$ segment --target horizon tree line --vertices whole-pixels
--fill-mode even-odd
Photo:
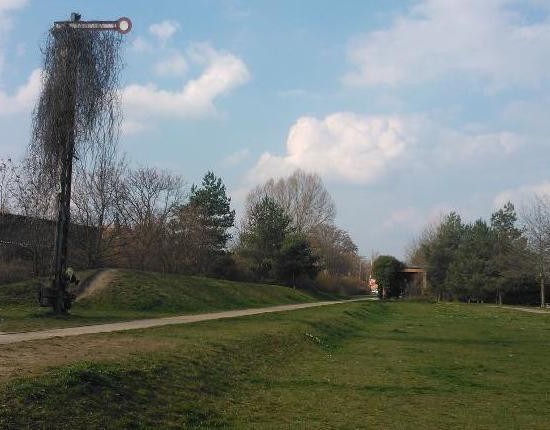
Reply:
[[[492,213],[488,221],[481,218],[466,224],[457,212],[452,212],[443,217],[439,223],[427,225],[419,236],[411,245],[408,251],[408,262],[426,267],[431,293],[439,300],[454,300],[482,302],[540,304],[543,308],[547,301],[547,292],[545,288],[550,266],[550,196],[541,195],[533,197],[529,204],[523,207],[519,217],[513,204],[509,201],[500,209]]]
[[[271,179],[251,190],[247,197],[243,216],[238,225],[223,181],[212,172],[207,172],[199,185],[187,186],[181,176],[152,167],[130,167],[126,157],[120,156],[116,141],[110,140],[102,145],[95,145],[82,151],[75,165],[76,173],[72,196],[73,223],[87,227],[80,234],[77,253],[73,253],[73,265],[82,268],[110,266],[178,273],[196,274],[265,282],[277,282],[299,287],[313,287],[318,283],[321,288],[337,291],[364,288],[358,277],[357,269],[360,265],[357,249],[349,234],[334,224],[335,205],[319,176],[298,170],[287,178]],[[31,152],[19,164],[8,160],[0,162],[0,213],[15,213],[25,216],[29,232],[37,219],[54,220],[56,207],[55,190],[51,181],[44,180],[42,161]],[[48,274],[52,248],[39,241],[45,237],[36,230],[36,243],[41,245],[34,252],[43,264],[32,266],[32,275]]]

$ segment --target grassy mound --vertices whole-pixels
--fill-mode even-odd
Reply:
[[[0,284],[0,306],[35,306],[37,303],[37,284],[40,282],[46,282],[45,278],[32,278],[34,279],[7,284]],[[97,270],[88,270],[84,271],[78,272],[79,277],[86,283],[90,279],[94,277],[99,271]]]
[[[117,272],[112,283],[108,286],[77,303],[78,308],[102,310],[112,310],[167,314],[182,313],[199,313],[204,312],[305,302],[312,301],[312,296],[300,291],[281,286],[238,282],[202,277],[122,270]]]
[[[105,287],[75,303],[68,316],[53,317],[48,308],[39,308],[36,302],[36,280],[5,285],[0,285],[0,332],[30,330],[100,323],[158,316],[167,316],[177,314],[189,314],[307,302],[315,301],[320,299],[301,291],[281,286],[228,281],[202,277],[121,270],[117,270],[113,276],[113,280]],[[90,271],[81,275],[85,284],[87,277],[94,278],[96,272]]]

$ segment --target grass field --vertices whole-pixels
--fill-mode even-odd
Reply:
[[[0,332],[31,330],[102,323],[133,319],[208,312],[222,310],[238,309],[315,301],[320,299],[304,292],[286,287],[271,285],[236,282],[199,277],[118,270],[111,284],[87,298],[74,304],[68,316],[54,317],[49,308],[41,308],[37,305],[36,292],[32,281],[6,285],[0,285]],[[93,276],[93,272],[89,272],[84,275]]]
[[[131,332],[81,337],[78,341],[81,349],[103,342],[95,353],[87,353],[85,362],[74,350],[75,339],[12,345],[0,354],[4,362],[14,357],[56,350],[56,367],[46,370],[48,355],[33,367],[32,363],[21,364],[20,369],[32,373],[33,377],[15,378],[5,375],[0,384],[0,428],[229,428],[248,429],[269,428],[330,429],[334,428],[435,429],[548,429],[550,421],[550,316],[530,314],[478,305],[364,302],[184,326],[174,326]]]

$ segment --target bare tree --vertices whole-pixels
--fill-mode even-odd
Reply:
[[[10,199],[15,180],[17,175],[15,166],[10,157],[7,159],[0,159],[0,214],[7,213],[10,209]]]
[[[424,247],[431,243],[436,239],[437,233],[441,220],[439,221],[430,223],[425,226],[417,238],[415,238],[406,246],[405,251],[406,260],[409,264],[423,266],[427,266],[427,261]]]
[[[332,224],[320,224],[313,229],[310,233],[310,240],[315,253],[320,259],[321,265],[331,276],[350,276],[361,270],[362,261],[357,253],[358,249],[348,233]]]
[[[336,213],[335,205],[332,198],[326,189],[319,175],[312,173],[306,173],[298,168],[291,176],[277,180],[271,179],[251,191],[247,196],[246,207],[247,213],[266,195],[277,202],[291,218],[293,227],[300,232],[307,233],[320,224],[333,223]]]
[[[536,258],[536,264],[538,268],[538,273],[540,285],[540,295],[541,307],[545,307],[545,282],[550,271],[550,195],[537,195],[531,200],[530,204],[521,211],[521,215],[529,245]]]
[[[167,244],[170,266],[170,270],[177,273],[203,273],[211,258],[211,249],[216,244],[217,235],[206,225],[202,221],[205,216],[206,209],[199,205],[190,203],[180,207],[175,211],[175,215],[168,224],[168,234],[169,240]]]
[[[116,140],[108,139],[83,151],[76,165],[76,175],[72,197],[75,221],[87,227],[85,231],[85,245],[87,253],[88,266],[104,265],[117,251],[114,246],[114,236],[111,232],[115,221],[116,213],[116,204],[119,199],[122,179],[126,166],[125,158],[119,159]]]
[[[25,237],[20,241],[31,250],[33,258],[33,273],[36,275],[45,273],[50,263],[53,248],[51,242],[56,224],[52,221],[55,216],[56,202],[56,192],[54,184],[49,175],[41,164],[41,159],[34,157],[30,153],[21,164],[13,188],[13,196],[17,212],[23,216],[25,221]]]
[[[126,247],[128,253],[129,265],[141,269],[166,268],[166,254],[164,245],[167,234],[168,223],[176,208],[182,204],[184,195],[182,178],[165,171],[161,171],[155,168],[145,167],[130,171],[124,179],[121,185],[121,195],[117,206],[118,220],[123,226],[130,246]]]

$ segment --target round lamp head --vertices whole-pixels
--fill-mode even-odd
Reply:
[[[131,29],[132,27],[132,23],[130,19],[126,17],[122,17],[117,20],[117,31],[123,34],[124,34],[128,33]]]

